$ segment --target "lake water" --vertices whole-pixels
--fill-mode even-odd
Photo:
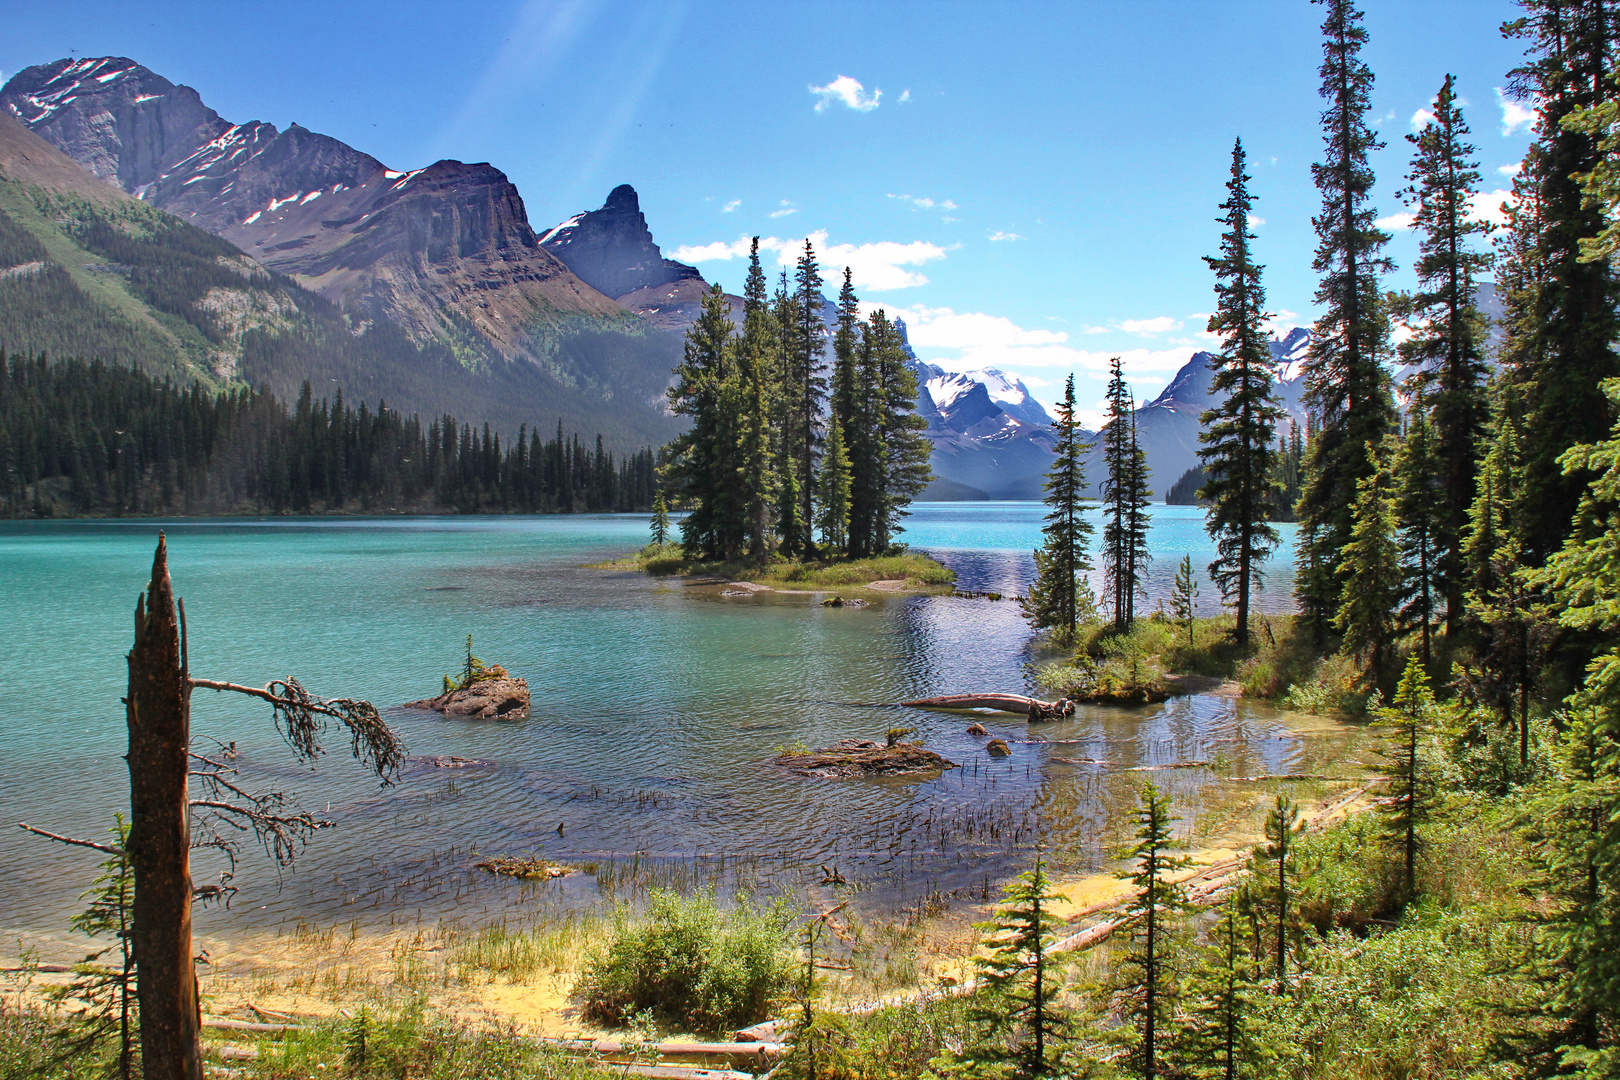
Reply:
[[[193,674],[258,685],[293,673],[316,695],[365,697],[383,707],[434,694],[472,632],[477,654],[529,679],[533,717],[523,722],[470,722],[384,708],[414,756],[455,755],[491,763],[452,771],[414,763],[392,789],[366,779],[336,736],[317,767],[299,766],[276,736],[268,711],[243,698],[197,691],[193,730],[238,745],[247,786],[287,790],[332,821],[288,872],[246,851],[231,908],[198,912],[198,933],[228,935],[305,918],[386,926],[402,919],[483,919],[536,901],[589,902],[613,879],[680,880],[815,892],[823,864],[837,869],[875,902],[902,904],[932,891],[966,896],[1025,864],[1038,840],[1075,868],[1104,863],[1142,778],[1119,767],[1224,756],[1239,773],[1308,771],[1333,755],[1337,741],[1268,706],[1205,695],[1140,709],[1084,708],[1074,720],[1029,731],[1017,717],[985,718],[992,733],[1015,744],[1011,758],[990,760],[959,716],[879,706],[935,693],[1026,689],[1030,633],[1014,604],[943,597],[879,597],[868,609],[825,609],[803,595],[727,598],[675,582],[585,568],[645,542],[645,516],[0,522],[0,592],[6,627],[0,647],[0,935],[60,932],[96,856],[29,836],[12,823],[93,837],[127,804],[122,696],[135,599],[146,579],[158,528],[168,530],[172,577],[187,606]],[[962,588],[1016,593],[1027,586],[1043,508],[1035,503],[919,504],[904,538],[960,571]],[[965,766],[932,780],[805,780],[766,765],[779,747],[875,736],[897,723],[918,728],[930,747]],[[1159,507],[1153,512],[1151,594],[1162,594],[1183,552],[1201,568],[1214,554],[1197,508]],[[545,886],[521,885],[473,871],[474,853],[542,855],[602,869]],[[1181,806],[1199,806],[1209,771],[1157,773]],[[1283,547],[1259,607],[1289,610],[1289,548]],[[1204,582],[1205,613],[1218,609],[1213,589]]]

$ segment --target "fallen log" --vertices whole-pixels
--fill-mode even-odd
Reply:
[[[1024,695],[999,693],[947,695],[902,702],[902,706],[908,707],[951,710],[988,709],[1005,712],[1023,714],[1034,720],[1050,720],[1073,716],[1075,703],[1064,698],[1051,703]]]
[[[538,1037],[539,1042],[571,1051],[586,1052],[609,1056],[626,1054],[641,1050],[656,1051],[660,1056],[674,1057],[715,1056],[735,1059],[774,1060],[784,1055],[787,1049],[785,1044],[772,1041],[705,1042],[689,1041],[670,1041],[643,1044],[608,1038],[601,1039]]]
[[[295,1023],[268,1023],[240,1021],[226,1018],[202,1017],[201,1026],[206,1029],[263,1033],[284,1033],[304,1030],[304,1025]]]

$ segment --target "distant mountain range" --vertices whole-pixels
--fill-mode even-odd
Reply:
[[[247,380],[290,398],[302,381],[427,414],[449,411],[511,431],[524,422],[603,431],[622,446],[664,442],[680,427],[664,408],[663,392],[709,285],[695,268],[663,257],[630,185],[616,186],[601,205],[539,233],[514,185],[492,164],[445,161],[403,172],[335,139],[299,127],[223,120],[199,95],[124,57],[61,60],[21,70],[0,89],[0,345],[133,361],[155,371],[220,386]],[[923,497],[943,499],[1037,499],[1053,453],[1051,418],[1016,376],[995,370],[950,374],[911,355],[936,478]],[[1196,463],[1198,417],[1209,404],[1209,353],[1196,353],[1161,395],[1137,410],[1138,425],[1159,491]],[[1272,347],[1285,404],[1302,421],[1296,363],[1309,333],[1297,328]],[[829,343],[838,313],[824,296],[822,318]],[[1102,474],[1097,451],[1087,471],[1094,485]],[[733,317],[740,322],[742,299],[732,296]]]

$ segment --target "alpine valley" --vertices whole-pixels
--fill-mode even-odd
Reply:
[[[601,433],[623,450],[666,441],[682,424],[665,409],[664,392],[709,285],[695,268],[663,257],[629,184],[614,187],[602,205],[541,232],[532,227],[518,189],[494,165],[446,160],[403,172],[331,137],[302,128],[222,119],[198,94],[125,57],[58,60],[19,71],[0,90],[0,344],[13,351],[114,359],[206,388],[255,385],[291,401],[303,385],[430,416],[448,412],[509,434],[523,424]],[[1017,376],[993,369],[952,374],[911,356],[935,477],[924,499],[1038,499],[1053,453],[1052,419]],[[1135,416],[1156,489],[1162,492],[1197,462],[1199,416],[1210,404],[1210,355],[1200,352]],[[1271,345],[1283,402],[1294,422],[1304,423],[1298,365],[1310,332],[1296,328]],[[1094,488],[1103,466],[1095,450],[1086,472]],[[831,338],[837,309],[826,302],[822,320]],[[734,318],[741,320],[741,298],[730,297]]]

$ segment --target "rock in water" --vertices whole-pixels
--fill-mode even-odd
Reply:
[[[434,698],[407,703],[408,708],[431,709],[447,716],[522,719],[528,717],[530,705],[530,693],[525,679],[501,677],[477,681],[465,688],[454,690]]]
[[[1010,748],[1006,742],[1000,739],[992,739],[986,746],[987,753],[994,757],[1005,757],[1011,754]]]

